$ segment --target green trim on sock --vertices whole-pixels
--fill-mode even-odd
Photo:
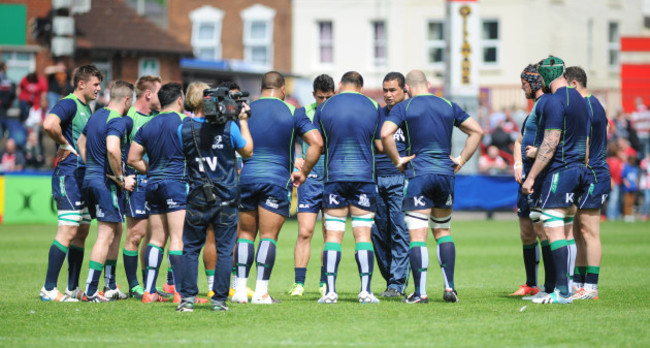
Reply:
[[[327,251],[332,250],[341,252],[341,244],[339,243],[330,242],[326,242],[324,246],[324,251]]]
[[[597,274],[599,274],[599,271],[600,267],[598,266],[587,266],[586,269],[586,273]]]
[[[138,252],[137,250],[133,251],[125,249],[123,249],[123,255],[134,257],[134,256],[136,257],[138,256]]]
[[[272,243],[273,245],[277,247],[277,242],[274,240],[270,238],[263,238],[259,241],[261,242],[264,241],[268,241]]]
[[[237,273],[237,266],[233,266],[232,269],[231,274],[236,275]]]
[[[551,252],[552,251],[559,249],[559,248],[567,246],[567,240],[561,239],[550,243]]]
[[[533,249],[537,247],[537,242],[536,242],[532,244],[523,244],[523,249]]]
[[[150,246],[155,248],[161,251],[162,254],[164,251],[164,249],[160,247],[150,243],[146,246]]]
[[[374,251],[374,249],[372,243],[368,242],[360,242],[355,244],[355,251],[365,250]]]
[[[571,240],[567,240],[567,246],[570,245],[575,245],[576,243],[575,244],[575,239],[569,239]]]
[[[574,272],[575,274],[580,275],[585,275],[587,271],[587,266],[576,266]]]
[[[549,246],[550,244],[548,240],[543,240],[545,241],[541,241],[541,245],[542,247]]]
[[[117,260],[106,260],[105,266],[116,266],[117,264]]]
[[[90,260],[89,264],[89,268],[98,271],[102,271],[104,265],[98,262]]]
[[[215,270],[213,269],[210,270],[206,269],[205,272],[206,276],[214,276],[215,274]]]
[[[182,256],[183,252],[182,250],[169,250],[168,253],[168,255],[177,255]]]
[[[454,242],[452,236],[450,235],[442,237],[441,238],[436,240],[437,245],[438,244],[447,243],[452,243]]]
[[[249,239],[239,238],[237,241],[237,243],[245,243],[254,244],[254,241],[248,240]]]
[[[345,224],[346,223],[346,219],[344,216],[343,218],[339,217],[335,217],[329,216],[326,220],[332,221],[341,222]]]
[[[64,246],[59,242],[56,240],[54,240],[52,244],[53,245],[58,248],[58,249],[64,253],[66,253],[68,252],[68,248]]]
[[[374,218],[368,218],[358,217],[352,216],[351,219],[353,221],[361,221],[370,222],[374,222]]]
[[[409,247],[409,248],[420,247],[426,247],[426,242],[421,242],[415,241],[417,242],[410,242]]]
[[[84,247],[80,247],[72,245],[71,246],[70,244],[69,249],[73,249],[74,250],[83,252],[85,250]]]

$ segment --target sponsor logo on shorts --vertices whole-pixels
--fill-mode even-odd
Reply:
[[[425,207],[424,196],[415,196],[417,197],[413,197],[414,205],[416,207],[420,206]]]
[[[178,206],[178,202],[176,202],[172,199],[167,199],[166,203],[167,203],[168,208],[172,208]]]
[[[145,201],[145,209],[146,211],[150,211],[150,206],[149,208],[148,202]]]
[[[337,195],[333,194],[329,194],[329,203],[330,205],[335,204],[339,204],[339,199],[338,201]]]
[[[308,208],[311,206],[308,204],[299,204],[298,207],[301,208]]]
[[[279,204],[277,199],[273,197],[268,197],[265,203],[265,204],[270,207],[274,209],[278,209],[279,208]]]
[[[104,212],[103,212],[98,204],[96,206],[96,215],[98,218],[102,218],[106,216],[105,215]]]
[[[142,210],[140,210],[136,209],[136,214],[146,214],[146,211]]]
[[[609,194],[603,194],[601,197],[601,205],[603,205],[607,199],[608,195]]]
[[[451,194],[449,194],[448,198],[445,204],[445,205],[450,206],[453,204],[453,199]]]
[[[359,198],[359,202],[358,204],[365,207],[369,207],[370,206],[370,202],[366,194],[360,194]]]
[[[566,203],[573,203],[574,201],[574,193],[566,193],[565,200]]]
[[[75,206],[81,206],[82,204],[82,202],[78,201],[76,201],[75,204]]]

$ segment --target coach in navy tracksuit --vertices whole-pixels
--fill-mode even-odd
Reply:
[[[212,309],[216,311],[229,310],[225,304],[229,290],[229,279],[232,266],[232,255],[236,237],[237,223],[237,176],[235,150],[244,158],[252,156],[253,144],[248,126],[245,106],[239,116],[239,127],[233,120],[219,119],[207,119],[203,117],[203,90],[209,88],[206,84],[198,82],[188,85],[186,107],[195,113],[196,118],[186,118],[178,130],[182,148],[186,158],[190,188],[187,201],[187,211],[183,231],[183,265],[184,269],[180,293],[182,300],[176,311],[192,311],[198,293],[197,280],[199,254],[205,242],[207,226],[213,223],[217,252],[217,261],[213,286]],[[206,185],[213,187],[206,191]]]
[[[406,288],[409,274],[409,235],[404,220],[404,213],[402,209],[404,176],[392,163],[386,154],[377,154],[375,158],[375,168],[377,179],[378,194],[377,201],[377,210],[371,236],[379,269],[387,284],[387,289],[380,295],[386,297],[395,297],[402,296]],[[386,106],[381,109],[381,123],[385,120],[393,106],[405,99],[405,78],[400,72],[389,72],[383,80],[383,95]],[[405,156],[405,138],[402,130],[398,129],[394,136],[396,145],[401,156]]]

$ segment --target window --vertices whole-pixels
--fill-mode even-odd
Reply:
[[[324,21],[318,22],[319,38],[319,63],[333,63],[333,26],[331,21]]]
[[[499,60],[499,24],[498,20],[483,20],[482,25],[481,48],[482,46],[481,55],[483,64],[487,66],[493,66],[498,64]]]
[[[34,54],[30,52],[18,52],[3,50],[2,53],[1,60],[7,64],[7,78],[18,85],[20,80],[29,73],[35,71],[36,67],[34,56]]]
[[[616,22],[609,22],[608,31],[608,63],[611,69],[618,69],[619,63],[620,43],[619,24]]]
[[[102,73],[104,77],[103,81],[101,83],[102,89],[103,89],[107,86],[109,82],[113,80],[112,71],[112,62],[110,58],[106,58],[104,59],[97,59],[93,60],[92,64],[96,66]]]
[[[589,18],[587,24],[587,66],[590,68],[594,67],[593,66],[593,36],[594,22],[592,18]]]
[[[444,62],[444,51],[445,47],[444,28],[444,21],[428,21],[427,38],[427,62],[431,65],[437,66],[441,66]]]
[[[375,21],[372,23],[373,31],[373,61],[375,66],[382,66],[386,65],[387,61],[387,44],[385,22],[383,21]]]
[[[155,58],[140,58],[139,63],[139,76],[147,75],[160,76],[160,63],[159,59]]]
[[[269,68],[273,66],[273,21],[276,11],[268,7],[258,4],[256,4],[242,11],[241,15],[244,22],[244,34],[243,38],[244,50],[244,60],[259,66]]]
[[[91,7],[91,0],[72,0],[71,7],[71,13],[74,14],[81,14],[90,11]]]
[[[190,13],[190,18],[192,22],[192,37],[191,42],[195,57],[199,59],[212,61],[221,59],[221,38],[222,20],[224,15],[224,11],[218,9],[210,6],[203,6]]]

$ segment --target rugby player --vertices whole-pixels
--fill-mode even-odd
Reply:
[[[294,251],[294,278],[295,282],[289,292],[291,296],[303,296],[307,266],[309,261],[311,248],[311,241],[318,215],[322,208],[324,164],[324,155],[321,156],[304,183],[297,190],[298,201],[297,208],[297,218],[299,226],[299,230]],[[317,107],[334,95],[335,84],[331,76],[323,74],[316,77],[313,82],[313,95],[316,101],[302,109],[307,116],[312,122]],[[294,166],[297,170],[301,170],[308,147],[305,143],[301,148],[301,156],[296,158]],[[322,297],[326,289],[324,271],[321,254],[321,268],[320,291]],[[322,234],[325,235],[324,225]]]
[[[135,184],[133,192],[126,192],[127,202],[126,215],[127,233],[123,249],[123,258],[125,271],[129,287],[129,296],[141,299],[144,293],[144,288],[139,284],[137,276],[138,252],[141,243],[148,231],[148,216],[145,206],[145,197],[147,178],[146,174],[140,173],[128,165],[125,173],[135,176]],[[159,76],[146,75],[140,77],[135,84],[135,101],[127,114],[126,122],[131,125],[131,131],[128,137],[127,152],[138,130],[153,118],[160,110],[160,104],[157,94],[163,82]],[[145,273],[144,249],[140,256],[142,266],[143,282]]]
[[[597,287],[602,253],[600,237],[600,215],[601,209],[608,196],[611,189],[611,177],[606,158],[608,120],[602,105],[587,89],[587,77],[585,72],[582,68],[574,66],[566,69],[565,76],[567,83],[574,87],[587,102],[589,108],[591,123],[589,138],[589,158],[587,168],[587,176],[593,180],[589,188],[578,200],[578,210],[576,222],[574,226],[574,233],[577,249],[576,264],[574,276],[574,284],[575,292],[571,298],[576,299],[598,299],[598,291]]]
[[[147,174],[146,200],[148,209],[151,236],[145,254],[147,272],[145,290],[142,299],[143,303],[160,302],[166,301],[156,291],[155,286],[163,255],[163,248],[169,236],[169,259],[175,279],[179,279],[182,271],[182,235],[187,195],[187,183],[184,157],[177,134],[177,130],[185,116],[183,112],[184,96],[181,85],[177,83],[168,83],[160,87],[158,97],[162,108],[161,112],[137,131],[130,148],[128,163],[138,172]],[[143,158],[146,153],[148,161]]]
[[[82,182],[85,169],[83,161],[78,157],[77,140],[92,113],[88,103],[96,99],[101,88],[100,84],[104,76],[94,65],[85,65],[76,69],[73,76],[74,91],[56,104],[43,122],[43,127],[48,136],[54,140],[58,147],[57,154],[57,164],[52,177],[52,194],[57,206],[58,222],[57,233],[49,250],[48,265],[45,282],[40,292],[40,299],[44,301],[77,302],[83,292],[78,286],[80,273],[83,260],[85,240],[88,234],[90,219],[81,191]],[[68,260],[68,283],[65,295],[60,293],[57,288],[58,276],[67,253]]]
[[[209,87],[206,83],[194,82],[188,86],[186,108],[194,113],[195,118],[186,118],[178,130],[181,146],[186,157],[190,187],[188,197],[187,212],[183,232],[183,262],[185,270],[180,285],[181,302],[175,309],[180,312],[192,312],[198,291],[197,283],[198,259],[202,247],[206,240],[206,231],[209,225],[213,225],[212,244],[217,246],[215,281],[212,288],[212,309],[217,312],[230,310],[225,302],[228,296],[230,271],[232,264],[232,254],[235,243],[237,224],[237,177],[235,151],[241,152],[242,157],[248,158],[252,155],[253,143],[248,127],[246,110],[250,109],[245,104],[239,115],[240,127],[233,121],[217,115],[204,116],[203,91]]]
[[[523,195],[520,186],[518,191],[517,206],[517,213],[519,218],[520,234],[523,246],[523,256],[527,282],[509,296],[523,296],[527,299],[533,299],[539,292],[541,297],[546,295],[545,291],[552,292],[555,284],[555,272],[549,243],[544,233],[540,218],[541,212],[537,206],[537,198]],[[545,95],[542,90],[541,77],[534,65],[528,65],[520,75],[522,87],[526,98],[535,101],[531,112],[524,121],[522,127],[522,133],[515,142],[514,151],[514,172],[515,180],[521,185],[525,176],[529,172],[535,158],[537,149],[541,143],[543,134],[538,133],[538,127],[541,122],[541,113],[545,99]],[[537,286],[538,278],[538,267],[540,259],[540,247],[541,243],[541,252],[544,260],[545,274],[544,292]],[[537,238],[540,242],[538,245]]]
[[[374,172],[374,143],[380,141],[375,139],[380,118],[378,104],[362,94],[363,78],[357,71],[349,71],[343,75],[338,86],[339,92],[319,106],[314,117],[314,123],[319,127],[325,141],[326,150],[323,205],[326,232],[323,259],[327,280],[327,293],[319,299],[319,303],[335,303],[339,300],[335,285],[341,254],[341,244],[345,230],[347,215],[351,213],[353,234],[356,244],[355,255],[361,280],[361,288],[357,299],[362,303],[379,303],[371,290],[371,283],[374,265],[374,254],[371,239],[371,229],[376,208],[377,191]],[[378,146],[381,151],[380,142]]]
[[[127,139],[130,132],[123,117],[131,107],[133,95],[133,85],[121,80],[114,82],[110,90],[110,101],[107,107],[96,112],[88,121],[78,141],[81,157],[88,164],[83,183],[83,190],[91,217],[98,220],[98,235],[90,256],[89,271],[83,302],[105,302],[126,298],[126,294],[121,293],[115,283],[114,270],[124,222],[125,190],[132,191],[135,179],[131,176],[124,177],[123,168]],[[103,294],[97,291],[102,269],[105,271],[106,287]],[[111,268],[104,269],[104,262],[114,261]]]
[[[544,135],[542,143],[538,149],[535,161],[522,186],[522,194],[535,193],[534,185],[538,176],[545,170],[539,191],[540,206],[542,210],[541,219],[551,247],[556,273],[556,282],[555,291],[544,297],[533,299],[533,303],[557,303],[564,304],[572,302],[568,275],[571,271],[571,254],[569,241],[573,240],[570,225],[577,200],[588,188],[589,182],[584,168],[587,158],[590,118],[587,104],[583,97],[573,88],[569,87],[563,75],[565,71],[564,61],[557,57],[550,56],[540,62],[537,68],[543,80],[545,92],[549,90],[552,94],[544,105],[542,112]]]
[[[387,297],[399,297],[404,295],[409,275],[408,262],[409,237],[407,228],[404,221],[404,214],[402,210],[403,198],[404,174],[396,168],[386,154],[377,154],[375,160],[375,167],[377,178],[378,195],[375,222],[372,228],[372,239],[378,266],[381,274],[387,283],[387,288],[380,296]],[[383,80],[383,95],[386,106],[380,109],[381,113],[381,125],[388,116],[391,109],[398,103],[402,102],[405,98],[405,78],[400,72],[389,72]],[[406,147],[403,130],[399,127],[394,135],[395,142],[400,156],[404,156]]]
[[[403,301],[409,303],[427,303],[426,280],[429,257],[426,243],[429,218],[431,219],[433,235],[437,243],[437,253],[442,272],[444,283],[443,299],[448,302],[458,302],[457,292],[454,285],[455,247],[450,231],[453,203],[455,174],[472,156],[480,143],[483,133],[479,124],[474,120],[458,105],[429,93],[430,85],[422,71],[412,70],[406,75],[406,88],[410,99],[395,106],[391,111],[381,130],[381,137],[385,152],[397,168],[405,172],[406,179],[403,209],[405,213],[405,220],[410,236],[409,258],[414,278],[415,291]],[[451,157],[451,134],[455,125],[468,136],[463,149],[457,157]],[[395,145],[394,134],[402,123],[404,123],[407,152],[407,157],[400,156]]]
[[[275,302],[268,293],[268,285],[275,258],[277,237],[284,222],[289,215],[291,191],[290,183],[292,179],[295,186],[299,186],[306,178],[322,152],[322,140],[319,133],[303,112],[295,112],[295,107],[285,102],[285,80],[282,74],[271,70],[263,75],[261,86],[261,97],[251,104],[250,132],[255,145],[253,157],[244,160],[239,183],[240,194],[239,219],[235,257],[237,265],[237,283],[231,301],[237,303],[248,303],[248,298],[246,289],[249,272],[253,263],[254,251],[254,242],[259,231],[260,241],[257,252],[257,278],[255,291],[250,302],[254,304],[271,304]],[[301,170],[293,173],[294,143],[296,136],[300,136],[309,147],[305,161]]]

